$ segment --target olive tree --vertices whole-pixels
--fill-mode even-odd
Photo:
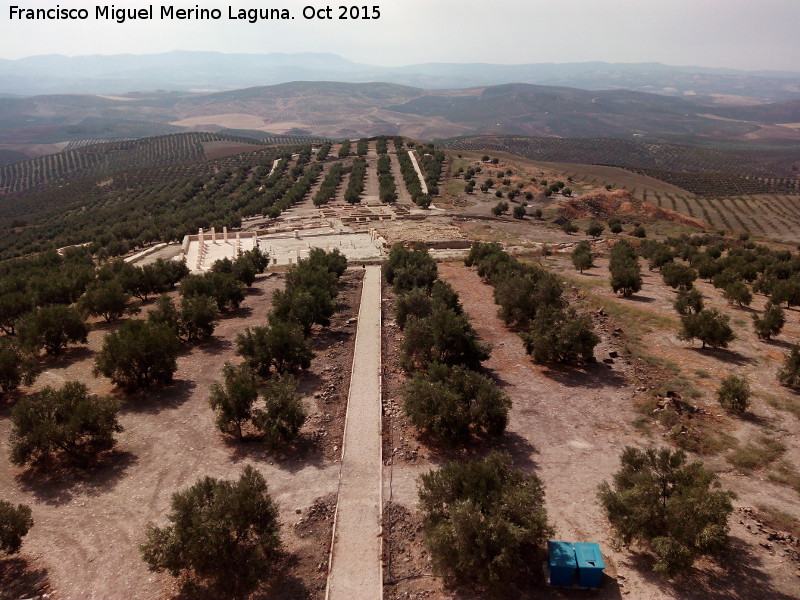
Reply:
[[[6,338],[0,338],[0,394],[6,394],[17,389],[22,384],[31,385],[39,372],[40,368],[34,357],[20,348],[18,344]]]
[[[533,574],[539,565],[537,558],[542,556],[544,543],[553,533],[545,510],[543,485],[535,474],[526,474],[514,468],[509,454],[493,452],[483,460],[455,461],[422,475],[419,484],[420,507],[424,516],[423,527],[424,541],[430,552],[435,570],[452,580],[490,585],[506,584],[511,579]]]
[[[641,290],[643,283],[641,273],[641,268],[639,264],[637,255],[631,246],[626,241],[621,241],[612,247],[609,266],[611,277],[611,287],[614,292],[621,292],[624,297],[628,297]]]
[[[267,443],[273,446],[283,443],[287,443],[296,438],[307,418],[307,413],[298,392],[296,380],[289,376],[285,376],[267,381],[262,390],[265,406],[257,411],[253,418],[254,424],[263,433]]]
[[[156,384],[171,382],[177,367],[177,356],[180,349],[179,341],[173,332],[166,325],[138,320],[126,321],[117,331],[109,332],[104,339],[102,347],[95,360],[95,374],[101,374],[111,379],[116,385],[130,392],[149,387]]]
[[[714,308],[704,309],[697,313],[686,314],[681,317],[682,328],[678,335],[679,339],[690,341],[698,338],[702,343],[702,347],[725,348],[736,337],[729,323],[731,318]]]
[[[140,546],[141,553],[150,570],[158,572],[166,571],[175,576],[183,575],[202,579],[220,594],[244,598],[273,572],[280,548],[280,530],[277,505],[268,493],[268,486],[262,475],[251,466],[246,466],[238,481],[223,481],[206,476],[187,489],[173,494],[167,527],[159,527],[150,522],[146,529],[146,539]]]
[[[411,423],[445,442],[456,442],[468,439],[473,435],[486,435],[497,436],[503,432],[507,424],[511,400],[495,383],[485,376],[461,366],[450,367],[434,364],[425,374],[417,373],[403,388],[403,407]]]
[[[39,393],[21,399],[12,409],[11,462],[20,466],[30,463],[41,464],[57,457],[64,457],[67,461],[83,464],[100,452],[112,448],[115,444],[114,434],[123,431],[117,420],[119,404],[115,399],[90,395],[85,384],[73,381],[65,383],[60,389],[47,387]]]
[[[793,344],[789,352],[785,357],[783,366],[777,371],[777,379],[782,385],[793,388],[800,388],[800,345]]]
[[[246,363],[235,366],[230,363],[226,362],[222,369],[223,378],[222,382],[215,382],[210,386],[209,403],[217,416],[216,423],[218,428],[224,432],[234,434],[239,440],[243,439],[242,426],[253,417],[253,406],[258,396],[258,391],[253,373]]]
[[[761,316],[753,315],[754,330],[758,338],[764,340],[769,340],[770,338],[779,334],[785,324],[785,317],[783,309],[779,306],[768,301],[765,306],[764,312]]]
[[[620,455],[621,467],[613,476],[612,483],[604,482],[599,486],[598,497],[620,543],[627,546],[635,542],[646,544],[656,557],[655,569],[669,576],[688,570],[698,556],[715,555],[724,550],[728,535],[728,517],[733,512],[732,500],[735,496],[732,492],[719,489],[718,477],[699,461],[688,462],[686,454],[681,450],[626,447]]]
[[[65,305],[58,304],[40,307],[22,318],[18,325],[18,333],[21,344],[35,353],[43,349],[49,354],[58,355],[71,343],[87,343],[89,327],[78,311]]]
[[[243,357],[252,370],[263,377],[269,377],[272,368],[279,374],[296,373],[309,367],[314,356],[310,343],[303,334],[302,328],[294,323],[279,321],[273,323],[269,326],[263,327],[246,328],[244,332],[236,337],[237,354]]]
[[[750,402],[751,391],[749,383],[746,377],[732,374],[722,380],[721,385],[717,392],[717,397],[720,405],[728,411],[741,414],[745,412],[749,406]]]

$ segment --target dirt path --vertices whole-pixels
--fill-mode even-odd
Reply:
[[[382,598],[381,543],[381,479],[382,475],[381,440],[381,267],[367,267],[363,283],[343,445],[339,490],[326,598],[333,600],[368,600]]]
[[[424,175],[423,174],[417,161],[416,155],[413,151],[409,151],[409,156],[411,160],[415,170],[419,178],[420,183],[423,194],[428,195],[428,190]]]

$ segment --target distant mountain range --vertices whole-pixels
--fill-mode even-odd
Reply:
[[[592,90],[624,89],[673,96],[690,97],[705,104],[749,104],[800,99],[800,72],[754,71],[669,66],[658,63],[611,63],[597,62],[556,64],[552,63],[511,65],[491,64],[430,63],[397,67],[383,67],[353,62],[333,54],[233,54],[176,51],[162,54],[64,57],[60,55],[35,56],[16,60],[0,60],[0,98],[9,95],[26,96],[48,94],[118,94],[140,90],[219,91],[300,81],[386,82],[428,89],[453,89],[516,83],[571,87]]]
[[[769,142],[800,146],[800,99],[750,106],[706,106],[691,98],[680,98],[627,90],[588,90],[559,86],[543,86],[519,83],[461,89],[426,89],[389,83],[315,82],[295,82],[210,93],[166,92],[139,92],[122,95],[45,95],[28,97],[0,98],[0,149],[35,155],[61,150],[60,144],[85,140],[100,141],[126,139],[188,131],[228,132],[259,138],[270,134],[311,135],[336,139],[398,134],[425,140],[467,135],[515,135],[571,138],[606,137],[701,144]]]

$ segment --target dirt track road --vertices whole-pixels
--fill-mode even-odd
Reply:
[[[381,543],[381,488],[382,466],[381,443],[381,267],[367,267],[363,283],[343,445],[339,493],[326,598],[333,600],[369,600],[382,598]]]

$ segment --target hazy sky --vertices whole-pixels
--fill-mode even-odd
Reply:
[[[365,21],[314,21],[302,19],[304,6],[327,7],[324,1],[307,0],[175,1],[174,7],[221,8],[224,17],[217,21],[169,21],[158,19],[160,8],[170,2],[152,2],[156,19],[122,24],[95,19],[95,7],[111,4],[82,0],[4,0],[0,9],[0,59],[55,53],[70,55],[131,53],[140,54],[179,50],[209,50],[229,53],[308,52],[332,52],[358,62],[389,66],[426,62],[473,62],[518,63],[600,61],[617,62],[662,62],[667,64],[800,71],[800,0],[371,0],[381,11],[381,19]],[[91,17],[86,21],[10,21],[10,9],[13,4],[24,8],[87,8]],[[288,8],[296,18],[292,21],[269,21],[253,24],[228,19],[228,8]],[[115,1],[115,7],[148,7],[150,1]],[[332,16],[337,17],[339,2],[333,2]]]

